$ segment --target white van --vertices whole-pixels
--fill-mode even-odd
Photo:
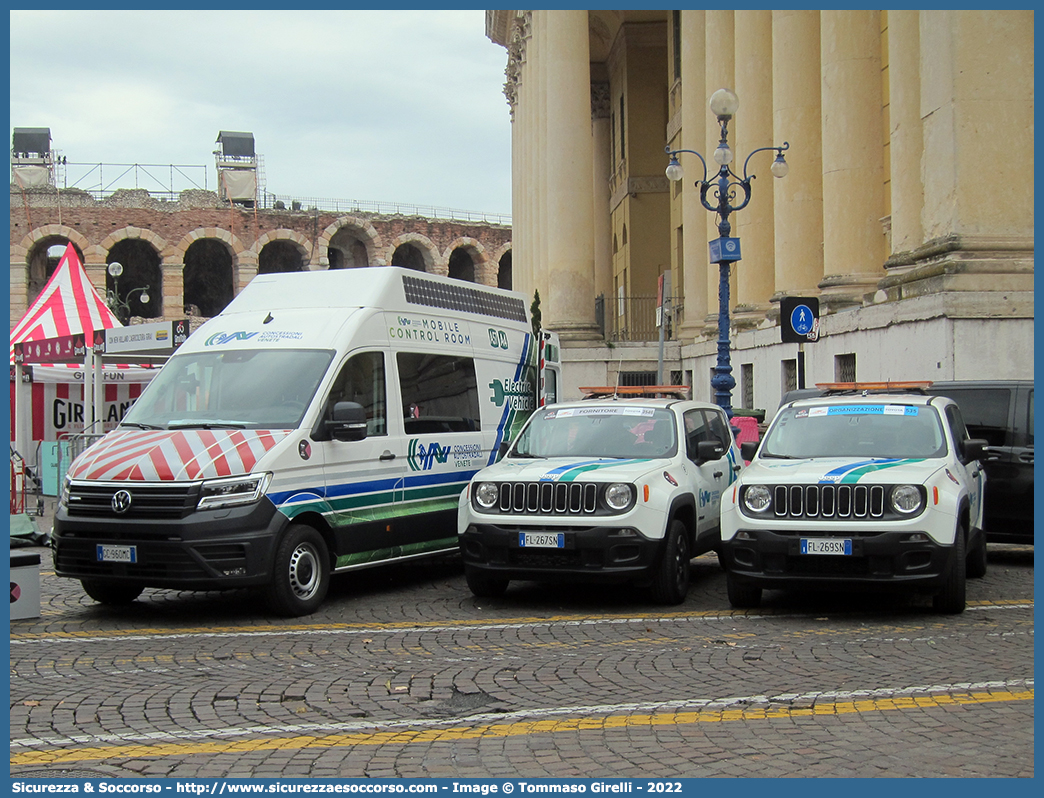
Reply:
[[[69,467],[53,529],[55,573],[80,580],[90,597],[107,604],[133,601],[145,587],[202,590],[262,586],[272,611],[293,617],[313,612],[323,600],[333,573],[456,550],[456,499],[473,474],[495,460],[501,444],[510,441],[550,387],[560,384],[556,335],[544,332],[537,347],[524,295],[395,267],[258,275],[221,313],[197,330],[162,369],[115,430],[86,451]]]

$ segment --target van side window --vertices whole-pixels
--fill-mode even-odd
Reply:
[[[387,408],[384,357],[383,352],[365,352],[354,355],[346,361],[331,388],[327,406],[328,410],[337,402],[356,402],[365,408],[367,416],[367,436],[387,436]]]
[[[400,352],[396,356],[401,396],[401,404],[406,434],[417,434],[476,431],[480,430],[478,391],[473,358],[422,353]]]

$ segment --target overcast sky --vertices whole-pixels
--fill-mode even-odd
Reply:
[[[205,164],[209,189],[217,185],[213,151],[219,130],[253,133],[256,151],[263,159],[267,191],[276,195],[387,201],[510,214],[510,117],[503,89],[507,51],[484,37],[484,11],[80,11],[11,11],[11,127],[50,127],[53,147],[72,163]],[[72,185],[86,170],[69,167],[66,180]],[[79,186],[93,189],[89,176]]]

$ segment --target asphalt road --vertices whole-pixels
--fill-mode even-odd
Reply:
[[[730,611],[722,572],[712,554],[692,561],[693,585],[683,605],[664,609],[636,589],[515,584],[498,600],[473,598],[456,557],[335,576],[330,596],[316,615],[292,620],[271,617],[250,592],[198,594],[148,590],[128,608],[102,607],[83,595],[78,582],[55,577],[44,549],[41,618],[11,622],[11,776],[16,777],[340,778],[347,777],[1033,777],[1033,547],[990,545],[987,577],[969,581],[969,608],[960,616],[934,615],[928,598],[769,592],[758,611]]]

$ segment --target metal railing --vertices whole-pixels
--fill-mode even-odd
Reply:
[[[655,342],[659,340],[659,328],[656,323],[657,315],[657,296],[606,297],[600,294],[595,301],[596,319],[603,337],[609,341],[634,342]],[[683,301],[681,297],[671,297],[664,339],[670,341],[677,340],[675,334],[677,327],[683,316]]]
[[[429,205],[419,205],[407,203],[388,201],[302,197],[298,195],[278,195],[267,192],[261,200],[260,208],[298,211],[322,211],[344,214],[358,213],[363,214],[420,216],[424,218],[474,222],[511,226],[511,214],[491,213]]]
[[[145,190],[151,198],[176,202],[184,190],[217,191],[208,184],[209,167],[203,165],[75,163],[59,158],[53,164],[53,179],[60,191],[75,189],[86,192],[95,200],[103,201],[122,189]],[[258,208],[269,210],[310,211],[316,210],[340,214],[408,215],[429,218],[511,226],[511,215],[438,206],[390,201],[307,197],[299,195],[280,195],[267,192],[261,180],[258,195]]]
[[[57,481],[59,494],[61,490],[64,476],[72,462],[90,446],[105,436],[106,432],[95,432],[93,433],[63,433],[58,436]]]

